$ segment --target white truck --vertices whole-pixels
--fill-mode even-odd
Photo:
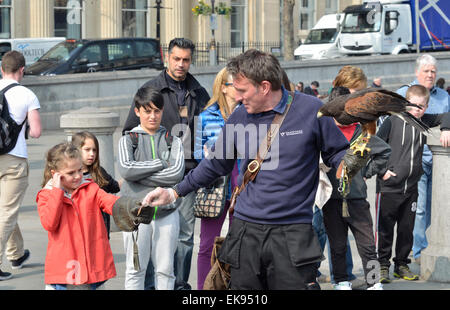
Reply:
[[[338,50],[337,41],[339,38],[339,24],[342,22],[344,15],[334,14],[328,14],[321,17],[315,25],[310,31],[304,43],[297,47],[294,52],[294,58],[299,60],[314,59],[322,59],[335,58],[341,56]]]
[[[16,50],[20,52],[24,55],[26,62],[27,66],[37,61],[41,56],[58,43],[63,41],[66,39],[63,37],[52,37],[48,38],[24,38],[4,39],[0,39],[0,65],[1,63],[1,59],[5,53],[12,50]]]
[[[352,5],[345,8],[343,12],[345,16],[341,26],[341,33],[338,45],[340,53],[348,55],[395,54],[414,52],[419,48],[422,51],[429,51],[450,49],[450,0],[410,0],[406,1],[380,0],[378,1],[366,1],[360,5]]]

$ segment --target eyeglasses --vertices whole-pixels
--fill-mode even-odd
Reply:
[[[223,84],[226,86],[231,86],[234,84],[232,83],[227,82]]]

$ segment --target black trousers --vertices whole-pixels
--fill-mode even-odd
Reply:
[[[369,208],[369,203],[364,199],[351,199],[347,200],[350,217],[344,218],[342,215],[342,199],[331,199],[323,206],[323,218],[329,241],[331,257],[334,279],[336,283],[348,280],[346,261],[346,256],[348,229],[350,228],[354,236],[359,254],[361,258],[366,281],[369,285],[378,282],[373,280],[379,277],[379,267],[375,245],[373,230],[373,223]]]
[[[395,247],[395,257],[393,258],[394,264],[398,266],[402,265],[406,265],[411,262],[408,257],[413,245],[413,233],[417,204],[418,192],[415,190],[405,193],[381,193],[379,199],[378,239],[378,254],[380,265],[390,267],[390,260],[392,253],[392,249],[394,234],[394,227],[397,223],[397,237]]]
[[[311,224],[271,225],[255,224],[234,217],[230,229],[219,253],[219,260],[231,265],[231,289],[238,290],[288,290],[311,289],[321,289],[316,280],[318,262],[324,259],[317,237],[314,232]]]

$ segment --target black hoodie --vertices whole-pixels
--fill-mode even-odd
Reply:
[[[377,192],[404,193],[417,189],[418,182],[423,173],[422,162],[422,156],[424,145],[426,142],[426,136],[422,134],[415,128],[403,120],[396,116],[391,116],[383,122],[378,131],[377,135],[391,146],[392,152],[387,165],[387,169],[395,173],[397,176],[392,176],[386,181],[382,180],[382,173],[377,179]],[[450,113],[442,114],[424,114],[421,120],[430,127],[433,127],[441,124],[441,130],[446,129],[450,129]]]

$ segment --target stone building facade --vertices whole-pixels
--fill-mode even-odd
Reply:
[[[63,36],[69,38],[103,38],[133,36],[156,37],[156,0],[0,0],[0,38],[43,37]],[[214,34],[217,42],[253,42],[280,41],[282,30],[281,13],[283,0],[215,0],[216,8],[222,1],[228,7],[233,8],[229,17],[219,15],[216,20],[217,24]],[[161,43],[168,43],[172,37],[187,37],[196,42],[209,42],[212,36],[210,16],[194,16],[192,9],[200,2],[196,0],[161,0],[160,22]],[[360,4],[363,0],[296,0],[293,15],[294,19],[295,41],[305,38],[309,30],[323,14],[341,12],[346,6],[353,4]],[[211,0],[203,0],[206,4],[211,5]]]

